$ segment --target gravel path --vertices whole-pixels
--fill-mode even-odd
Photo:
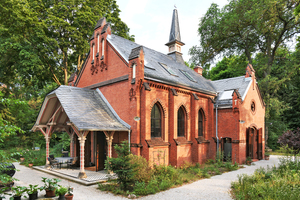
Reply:
[[[177,188],[170,189],[166,191],[144,197],[139,199],[146,200],[166,200],[170,199],[174,200],[179,199],[177,200],[214,199],[220,199],[224,200],[231,199],[229,192],[231,182],[237,180],[237,175],[242,174],[253,174],[256,168],[278,165],[279,161],[278,156],[271,156],[269,161],[263,160],[257,162],[253,165],[249,166],[245,166],[245,168],[238,170],[211,177],[210,179],[203,179],[190,184],[185,185]],[[92,186],[83,186],[76,183],[70,182],[65,180],[61,180],[60,184],[65,186],[69,185],[74,188],[74,196],[73,200],[96,200],[101,199],[105,200],[124,199],[128,199],[98,190],[96,185]],[[56,177],[36,170],[31,169],[15,163],[16,168],[21,171],[16,172],[14,177],[20,180],[15,182],[15,185],[26,186],[30,184],[39,184],[39,187],[43,185],[41,177],[55,178]],[[43,191],[39,193],[39,197],[41,197],[46,193]]]

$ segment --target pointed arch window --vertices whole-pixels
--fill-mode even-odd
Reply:
[[[203,111],[200,109],[198,113],[198,137],[200,137],[204,135],[203,133],[204,131],[204,124],[203,120],[204,122],[203,118],[204,120]]]
[[[156,102],[153,107],[151,113],[151,138],[154,138],[161,137],[162,129],[162,120],[161,111],[158,104]]]
[[[178,137],[184,137],[185,135],[185,115],[184,108],[181,106],[178,111],[177,125],[178,127],[177,126]]]
[[[102,47],[101,51],[103,51],[101,53],[103,54],[101,54],[103,58],[104,56],[104,45],[105,47],[104,43],[104,39],[102,39],[101,44],[102,42]]]

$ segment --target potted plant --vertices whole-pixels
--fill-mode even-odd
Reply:
[[[5,192],[10,188],[6,187],[1,187],[0,190],[0,200],[4,199],[3,200],[5,199],[5,196],[3,195],[7,195],[9,194]]]
[[[65,199],[68,200],[72,200],[73,198],[73,193],[72,195],[73,190],[74,189],[69,186],[68,189],[68,191],[66,195],[65,194]]]
[[[43,190],[44,188],[46,192],[46,197],[53,197],[57,196],[55,194],[55,190],[58,186],[58,184],[56,183],[60,182],[60,180],[55,178],[51,179],[52,178],[48,178],[42,177],[42,182],[44,182]]]
[[[27,189],[27,192],[29,196],[29,200],[34,200],[38,198],[38,190],[42,191],[40,190],[44,189],[42,187],[38,188],[38,185],[31,185],[31,183]]]
[[[265,160],[269,160],[270,154],[269,152],[265,152]]]
[[[16,186],[11,188],[13,193],[13,197],[10,198],[10,200],[21,200],[22,194],[25,193],[27,188],[23,186]]]
[[[63,186],[58,186],[60,187],[56,190],[56,194],[59,196],[58,200],[65,200],[65,195],[68,191],[68,188]]]
[[[251,157],[247,157],[246,159],[246,163],[247,165],[251,165],[252,161]]]

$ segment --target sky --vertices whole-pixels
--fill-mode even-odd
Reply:
[[[186,44],[182,47],[183,59],[187,62],[190,57],[187,52],[192,46],[199,45],[199,38],[197,31],[199,22],[206,12],[212,3],[217,3],[221,8],[229,2],[226,0],[117,0],[117,3],[121,11],[120,18],[127,24],[130,29],[130,34],[135,36],[135,42],[139,44],[163,53],[167,54],[169,49],[165,45],[169,40],[173,10],[175,5],[176,5],[178,13],[181,41]]]

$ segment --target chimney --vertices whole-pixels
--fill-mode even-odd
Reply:
[[[200,75],[201,76],[202,76],[203,68],[199,66],[195,66],[194,69],[194,71]]]

